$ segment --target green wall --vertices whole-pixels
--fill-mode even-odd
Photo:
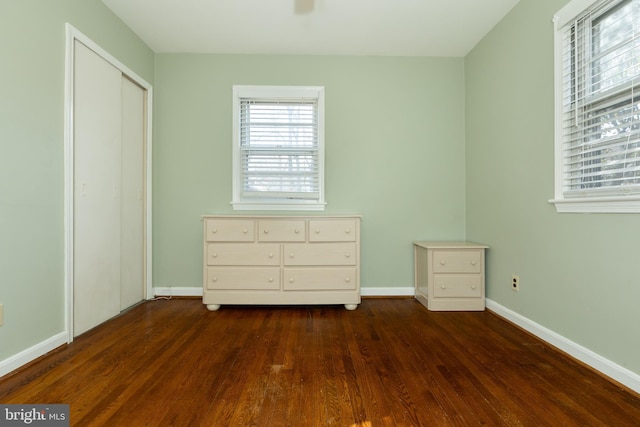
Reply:
[[[65,23],[69,22],[149,82],[153,83],[153,52],[98,0],[0,0],[0,147],[0,303],[4,304],[4,324],[0,329],[0,361],[64,331],[64,219],[63,186],[65,32]]]
[[[640,373],[640,341],[638,337],[640,290],[640,214],[558,214],[548,200],[554,197],[553,15],[568,1],[552,0],[522,0],[473,50],[465,59],[466,102],[466,150],[467,238],[491,245],[487,261],[487,297],[634,372]],[[520,292],[509,289],[513,273],[520,275]]]
[[[157,54],[154,117],[154,202],[153,206],[154,258],[154,286],[200,287],[202,282],[202,214],[231,214],[232,84],[325,86],[326,174],[326,214],[362,213],[362,287],[413,287],[413,240],[464,238],[464,62],[462,58],[426,58]]]

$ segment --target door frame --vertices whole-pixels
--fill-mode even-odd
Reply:
[[[153,92],[152,86],[142,78],[70,24],[66,22],[65,81],[64,124],[64,276],[65,298],[65,331],[68,343],[73,342],[74,332],[73,328],[74,320],[74,198],[74,114],[73,107],[74,83],[75,40],[79,41],[112,65],[145,90],[146,96],[145,103],[146,109],[144,165],[145,170],[144,183],[144,234],[144,271],[143,298],[147,300],[153,298],[152,279],[152,258],[151,254],[152,242],[152,119]]]

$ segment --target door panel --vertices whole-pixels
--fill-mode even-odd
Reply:
[[[74,72],[74,234],[74,335],[78,335],[120,312],[119,290],[114,291],[113,284],[120,282],[120,206],[121,190],[120,185],[121,131],[121,72],[85,46],[76,40]]]
[[[122,171],[121,178],[122,186],[121,233],[121,266],[120,289],[120,309],[122,310],[144,299],[144,166],[145,93],[143,89],[122,75]]]

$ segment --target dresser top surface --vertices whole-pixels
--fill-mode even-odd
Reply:
[[[357,214],[329,215],[219,215],[208,214],[202,215],[202,219],[281,219],[285,220],[290,219],[341,219],[354,218],[361,219],[362,215]]]
[[[490,247],[483,244],[473,242],[463,241],[417,241],[413,243],[413,245],[428,249],[486,249]]]

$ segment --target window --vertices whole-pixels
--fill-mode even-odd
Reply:
[[[555,199],[551,201],[559,212],[640,212],[640,0],[572,0],[555,17],[555,82],[556,86],[555,125]]]
[[[324,198],[324,87],[233,86],[233,207],[237,210],[265,209],[294,210],[323,210],[325,205]]]

